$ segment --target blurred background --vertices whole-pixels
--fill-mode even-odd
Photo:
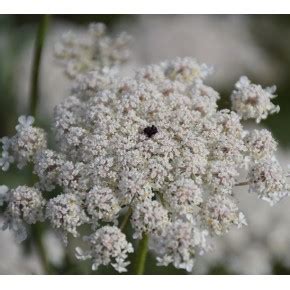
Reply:
[[[266,86],[276,85],[278,97],[275,101],[281,108],[280,114],[270,117],[259,126],[269,128],[281,146],[277,158],[286,168],[290,160],[290,16],[274,15],[241,16],[235,15],[118,15],[58,15],[51,16],[41,64],[40,95],[40,102],[37,115],[38,123],[49,131],[53,107],[69,94],[70,84],[54,61],[53,50],[56,40],[67,30],[85,31],[89,22],[104,22],[113,35],[125,30],[133,36],[132,49],[132,61],[125,67],[124,76],[141,65],[148,64],[179,56],[191,56],[202,62],[213,65],[216,73],[206,82],[220,92],[222,97],[219,106],[229,108],[229,96],[236,82],[241,75],[246,75],[254,82]],[[193,274],[290,274],[290,198],[284,200],[274,208],[241,190],[236,192],[241,208],[248,218],[248,227],[235,231],[215,240],[213,251],[197,259]],[[13,134],[18,115],[27,114],[34,43],[37,29],[41,16],[30,15],[0,16],[0,137]],[[20,245],[16,244],[12,235],[9,231],[0,232],[0,274],[40,274],[44,272],[33,243],[38,233],[32,230],[29,240]],[[54,274],[81,274],[90,273],[89,264],[76,261],[74,257],[74,241],[66,250],[53,231],[44,228],[42,238]],[[6,173],[0,172],[0,183],[13,187],[25,183],[30,173],[13,169]],[[187,274],[170,267],[156,267],[154,259],[150,254],[146,267],[146,274]],[[94,274],[113,274],[112,269],[104,267]],[[249,122],[245,125],[251,127],[256,125]],[[0,224],[2,211],[0,207]]]

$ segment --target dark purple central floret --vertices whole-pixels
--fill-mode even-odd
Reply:
[[[143,131],[145,135],[149,138],[150,138],[158,132],[157,128],[155,128],[157,127],[153,125],[151,126],[146,127]]]

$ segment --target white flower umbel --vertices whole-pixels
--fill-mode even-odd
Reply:
[[[196,254],[202,254],[208,247],[206,241],[208,233],[206,230],[201,230],[195,225],[195,221],[189,221],[181,218],[168,224],[164,229],[161,235],[153,235],[152,239],[150,243],[150,248],[156,252],[158,265],[163,266],[167,266],[171,263],[177,268],[184,269],[188,271],[191,271],[194,265],[195,257]]]
[[[143,234],[152,234],[160,232],[164,226],[168,223],[168,213],[166,209],[157,201],[147,198],[141,203],[137,203],[133,208],[133,215],[132,213],[131,223],[134,230],[133,238],[138,238],[138,239],[142,238]]]
[[[62,235],[63,239],[66,244],[67,240],[67,233],[71,233],[75,237],[79,236],[77,231],[77,227],[89,221],[82,207],[82,202],[78,195],[72,194],[61,194],[56,197],[49,200],[46,207],[46,217],[51,223],[52,227],[58,229]]]
[[[221,235],[228,232],[232,226],[236,226],[239,228],[243,226],[243,225],[247,225],[244,214],[240,212],[238,207],[233,198],[229,197],[230,196],[219,194],[215,194],[217,195],[212,196],[204,203],[202,211],[202,218],[204,221],[213,232],[218,235]]]
[[[165,193],[164,199],[168,202],[168,206],[169,206],[171,211],[177,213],[191,214],[195,212],[196,208],[203,202],[203,192],[200,186],[195,183],[192,179],[181,178],[174,182]]]
[[[37,189],[32,187],[24,186],[18,186],[17,188],[13,189],[6,193],[5,203],[7,203],[7,207],[4,214],[5,218],[3,229],[9,228],[13,230],[16,234],[16,241],[20,242],[26,239],[26,224],[34,224],[39,221],[44,221],[44,212],[45,200],[42,196],[41,192]]]
[[[121,33],[118,37],[112,38],[106,34],[106,28],[104,24],[100,23],[92,23],[89,27],[88,31],[85,35],[84,33],[78,35],[71,32],[66,33],[62,38],[55,46],[55,56],[63,66],[67,75],[71,78],[76,78],[81,73],[89,72],[100,68],[117,66],[127,61],[130,54],[128,47],[131,37],[125,33]]]
[[[249,172],[249,191],[258,195],[258,197],[270,203],[270,205],[273,205],[289,194],[289,186],[286,182],[286,175],[278,162],[273,158],[258,162],[252,165]]]
[[[268,159],[272,157],[277,148],[277,143],[272,136],[271,132],[265,129],[261,129],[263,130],[254,130],[248,133],[248,134],[245,139],[245,142],[248,150],[253,160],[266,159]]]
[[[189,57],[170,60],[137,70],[131,77],[122,78],[115,69],[128,57],[124,37],[113,39],[104,36],[104,26],[92,25],[89,34],[79,38],[66,38],[58,48],[58,57],[62,59],[67,71],[74,80],[72,94],[55,108],[53,126],[56,143],[54,152],[47,148],[45,131],[32,126],[33,118],[20,117],[16,135],[11,138],[2,138],[3,149],[1,163],[4,170],[15,160],[19,167],[31,162],[34,166],[34,173],[40,178],[30,194],[32,200],[27,206],[31,211],[22,215],[22,206],[16,207],[19,211],[11,211],[12,201],[8,202],[7,218],[17,222],[12,224],[20,233],[25,225],[39,219],[32,207],[43,208],[42,199],[35,192],[39,190],[50,191],[57,195],[49,199],[45,207],[45,216],[52,227],[60,231],[66,242],[68,232],[75,237],[81,235],[77,229],[81,226],[91,234],[86,238],[91,250],[77,256],[82,259],[91,258],[95,270],[101,265],[112,264],[115,269],[121,272],[126,270],[128,253],[133,251],[132,245],[126,241],[122,219],[124,215],[131,224],[134,238],[139,239],[146,235],[156,253],[160,264],[165,265],[171,263],[176,267],[191,271],[195,256],[207,249],[206,236],[222,235],[234,227],[238,228],[247,224],[236,197],[235,186],[249,183],[250,191],[273,204],[290,193],[283,171],[277,161],[273,161],[277,144],[267,130],[245,131],[241,119],[255,118],[258,122],[279,109],[271,103],[274,91],[252,84],[245,78],[241,78],[232,94],[233,108],[236,112],[227,109],[219,110],[217,103],[220,94],[203,83],[213,69]],[[7,200],[13,190],[9,190],[2,199]],[[246,171],[249,180],[242,181]]]
[[[207,176],[205,177],[211,191],[215,192],[213,193],[231,194],[236,183],[236,177],[239,175],[235,164],[231,162],[225,161],[215,160],[217,161],[212,161],[209,165]]]
[[[76,257],[81,260],[92,259],[93,263],[92,266],[92,270],[97,270],[100,265],[107,265],[111,264],[117,272],[127,272],[126,268],[131,262],[126,261],[128,254],[133,252],[133,247],[131,243],[127,242],[125,234],[122,233],[118,227],[112,226],[105,226],[100,228],[94,233],[89,236],[84,237],[84,239],[89,245],[89,250],[85,251],[79,248],[76,249]]]
[[[34,159],[34,171],[37,175],[39,178],[39,186],[45,190],[50,191],[54,189],[61,171],[61,166],[63,165],[64,161],[64,156],[55,152],[51,150],[41,150],[41,151],[37,153]]]
[[[268,87],[264,89],[259,85],[252,84],[246,76],[242,76],[239,80],[235,85],[235,89],[231,95],[232,105],[232,109],[238,113],[244,120],[249,119],[255,119],[258,124],[262,119],[266,119],[268,115],[274,113],[279,112],[280,108],[272,103],[271,100],[276,97],[274,94],[276,90],[276,86]]]
[[[108,222],[114,221],[116,219],[117,215],[121,209],[117,199],[110,188],[104,187],[96,186],[90,190],[86,195],[86,200],[85,202],[88,214],[92,216],[95,224],[100,220]]]
[[[24,167],[29,161],[30,163],[39,150],[45,149],[47,145],[46,134],[43,129],[37,128],[32,126],[34,118],[30,116],[22,116],[18,118],[19,123],[16,127],[17,133],[11,138],[6,137],[2,138],[2,146],[3,150],[2,153],[2,157],[0,160],[0,165],[5,172],[9,169],[9,165],[15,161],[20,169]]]
[[[16,131],[19,132],[24,129],[31,126],[34,122],[34,117],[30,116],[25,116],[23,115],[18,118],[18,120],[19,124],[15,127]]]

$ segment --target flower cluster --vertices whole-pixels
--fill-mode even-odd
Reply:
[[[272,103],[271,100],[276,97],[274,94],[276,90],[276,86],[268,87],[264,89],[259,85],[252,84],[248,78],[243,75],[235,85],[235,89],[236,88],[233,92],[231,97],[232,101],[232,109],[237,112],[244,120],[249,119],[255,119],[258,124],[262,119],[266,119],[268,115],[274,113],[279,112],[280,108]]]
[[[166,266],[172,263],[175,267],[179,268],[184,269],[190,272],[194,265],[194,259],[191,257],[197,254],[201,254],[202,255],[204,251],[208,249],[208,246],[206,241],[208,233],[206,230],[202,230],[196,227],[194,222],[187,220],[182,219],[178,219],[164,227],[162,234],[158,237],[155,235],[152,240],[152,244],[151,247],[155,250],[157,257],[157,264],[161,266]]]
[[[89,236],[85,236],[84,239],[89,245],[90,249],[85,252],[79,248],[76,249],[76,257],[81,260],[91,259],[93,260],[92,269],[95,270],[101,265],[106,265],[111,264],[119,272],[127,272],[126,268],[129,263],[126,259],[128,257],[128,253],[133,253],[133,248],[132,244],[127,242],[125,234],[122,233],[118,227],[114,226],[104,226]]]
[[[257,193],[259,197],[267,201],[272,205],[276,204],[280,200],[284,197],[288,195],[290,189],[288,184],[287,186],[285,175],[283,174],[283,170],[277,161],[274,159],[272,160],[267,160],[255,163],[250,169],[249,174],[250,192]]]
[[[4,201],[8,204],[5,213],[5,219],[3,227],[4,231],[7,228],[12,229],[16,234],[16,240],[20,242],[26,239],[27,235],[26,224],[34,224],[39,221],[44,221],[44,209],[46,202],[41,193],[38,189],[34,187],[23,186],[19,186],[16,188],[11,190],[2,187],[2,193],[5,193]]]
[[[290,198],[285,199],[278,206],[272,207],[270,211],[268,203],[262,202],[258,199],[249,198],[244,192],[247,187],[240,186],[236,188],[236,195],[239,202],[239,207],[246,209],[246,213],[248,225],[245,230],[233,229],[226,235],[220,236],[213,238],[212,242],[214,250],[208,251],[202,256],[198,257],[193,272],[199,274],[211,273],[214,268],[222,265],[227,274],[274,274],[276,270],[275,266],[277,262],[289,268],[290,254],[290,236],[289,227],[290,215],[289,208]],[[286,167],[289,162],[289,150],[283,151],[280,149],[277,157],[281,160],[281,164]]]
[[[62,38],[55,46],[55,55],[60,64],[65,68],[65,72],[70,78],[74,79],[80,74],[96,70],[101,70],[105,68],[109,68],[120,65],[128,60],[130,53],[128,47],[131,37],[125,33],[121,33],[118,37],[114,38],[109,37],[106,33],[106,26],[101,23],[92,23],[89,27],[89,31],[85,34],[83,33],[75,34],[71,32],[66,33]]]
[[[11,138],[3,137],[2,140],[2,158],[0,158],[0,165],[3,171],[7,171],[11,163],[16,162],[19,169],[23,168],[28,162],[31,162],[35,154],[41,149],[46,148],[47,144],[46,138],[46,134],[43,129],[34,127],[32,125],[34,121],[34,118],[30,116],[20,116],[18,120],[20,122],[16,127],[17,134]]]
[[[67,233],[71,233],[74,237],[78,237],[77,227],[89,221],[82,206],[82,202],[79,196],[74,194],[61,194],[56,197],[49,200],[46,207],[46,217],[50,222],[52,226],[57,229],[61,229],[64,241],[67,242]]]
[[[119,273],[126,270],[128,254],[134,250],[118,226],[125,211],[132,212],[130,221],[134,232],[132,237],[139,240],[145,235],[149,236],[151,250],[156,253],[158,264],[165,265],[171,263],[176,267],[191,271],[197,254],[202,253],[208,249],[208,237],[225,234],[233,227],[239,228],[247,223],[235,196],[235,187],[239,182],[243,171],[247,170],[250,191],[273,204],[289,193],[285,174],[274,157],[276,143],[268,130],[245,131],[240,119],[254,118],[259,121],[276,110],[270,99],[272,90],[265,90],[243,78],[237,84],[232,96],[234,112],[227,109],[219,110],[217,104],[220,94],[203,82],[213,69],[190,58],[178,58],[139,69],[131,78],[114,77],[109,70],[96,71],[124,59],[114,54],[125,44],[120,39],[108,40],[103,35],[103,26],[92,25],[88,42],[66,40],[58,53],[73,66],[70,75],[81,74],[75,81],[71,96],[67,98],[55,108],[53,127],[57,147],[54,151],[47,148],[43,130],[31,126],[33,119],[21,117],[16,128],[17,133],[14,137],[2,139],[4,155],[1,161],[4,170],[8,169],[7,164],[15,160],[22,166],[29,162],[33,163],[35,173],[39,179],[34,188],[22,190],[20,195],[8,194],[6,216],[20,222],[30,224],[42,219],[37,213],[45,211],[44,217],[63,235],[65,242],[69,233],[76,237],[80,235],[77,228],[86,224],[90,226],[90,235],[84,238],[90,247],[88,251],[77,250],[77,258],[82,259],[92,259],[94,271],[100,266],[111,264]],[[62,189],[62,193],[44,203],[40,192],[52,191],[57,186]]]

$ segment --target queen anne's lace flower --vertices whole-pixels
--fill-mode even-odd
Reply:
[[[203,193],[201,187],[195,183],[192,179],[181,178],[172,184],[168,190],[165,193],[164,199],[168,202],[170,207],[172,211],[187,214],[185,213],[192,214],[196,210],[197,206],[199,206],[203,200]]]
[[[30,116],[25,116],[23,115],[18,118],[18,120],[19,124],[15,127],[16,131],[20,132],[24,129],[30,127],[34,122],[34,117]]]
[[[191,58],[178,58],[139,69],[130,77],[121,79],[117,67],[128,58],[127,36],[112,38],[105,36],[103,25],[97,24],[90,27],[89,33],[78,37],[66,36],[56,48],[56,53],[67,74],[74,80],[71,95],[59,104],[54,111],[53,130],[56,142],[55,151],[47,148],[45,132],[33,126],[33,118],[21,116],[16,129],[16,136],[2,138],[2,156],[0,163],[3,170],[7,170],[10,163],[15,162],[21,167],[30,161],[34,164],[34,173],[40,178],[33,188],[20,187],[14,190],[29,198],[22,208],[23,199],[17,200],[9,198],[14,191],[2,188],[1,200],[8,202],[7,218],[9,226],[23,234],[26,223],[30,224],[42,218],[40,214],[44,205],[39,190],[50,191],[55,195],[59,190],[63,193],[53,197],[48,192],[45,216],[52,226],[62,233],[65,241],[68,233],[78,237],[78,227],[87,224],[85,228],[93,233],[86,238],[90,247],[88,251],[77,255],[81,259],[92,258],[94,270],[101,265],[112,264],[117,271],[126,271],[128,253],[133,251],[132,246],[118,227],[125,210],[132,211],[130,218],[134,238],[140,239],[147,235],[161,265],[172,264],[176,267],[191,271],[194,263],[194,256],[207,249],[206,236],[222,235],[235,226],[239,228],[247,223],[235,196],[235,188],[246,171],[251,191],[273,204],[289,193],[284,174],[277,161],[273,162],[276,144],[268,130],[245,131],[241,123],[242,119],[254,118],[258,121],[279,110],[272,102],[274,90],[253,84],[245,77],[240,78],[232,95],[233,110],[219,110],[217,103],[220,94],[203,82],[212,71],[210,67]]]
[[[236,177],[238,176],[238,172],[235,164],[231,162],[226,161],[222,161],[216,160],[217,161],[212,161],[209,165],[209,167],[205,179],[209,186],[210,190],[212,190],[214,193],[231,194],[233,190],[233,188],[236,183]]]
[[[226,195],[222,195],[216,194],[218,195],[211,196],[202,206],[202,217],[206,225],[218,235],[221,235],[229,231],[233,224],[239,228],[243,226],[243,225],[247,225],[244,214],[240,212],[236,204],[233,199]]]
[[[245,143],[249,152],[251,157],[255,160],[264,159],[264,158],[269,159],[271,158],[276,150],[277,146],[277,143],[272,136],[271,132],[265,129],[261,129],[263,130],[254,130],[248,133],[248,134],[245,139]]]
[[[235,138],[231,136],[227,137],[222,134],[219,139],[214,143],[211,145],[213,146],[212,155],[211,155],[213,159],[224,161],[231,163],[241,164],[243,161],[244,157],[244,153],[246,150],[246,148],[244,144],[244,141],[240,139],[240,140]]]
[[[71,78],[76,78],[81,73],[87,72],[105,67],[110,67],[121,64],[127,60],[130,54],[128,48],[128,44],[130,41],[130,36],[125,33],[121,33],[118,37],[112,38],[106,35],[106,28],[104,24],[100,23],[94,23],[90,25],[88,33],[80,33],[77,35],[70,32],[66,34],[62,37],[61,41],[56,44],[55,49],[55,55],[60,62],[65,68],[66,74]]]
[[[133,238],[141,238],[143,234],[152,234],[160,232],[164,226],[168,223],[168,211],[157,201],[146,198],[142,203],[138,203],[134,206],[131,221],[134,231]]]
[[[112,221],[116,218],[118,213],[121,209],[117,199],[111,189],[104,187],[96,186],[86,194],[86,200],[85,202],[87,209],[88,214],[92,216],[95,223],[101,220],[108,222]]]
[[[64,162],[63,158],[64,157],[59,154],[51,150],[45,150],[41,150],[37,155],[36,153],[34,165],[34,171],[40,179],[39,183],[41,187],[48,191],[53,190],[60,174],[61,172],[61,167]]]
[[[56,197],[49,200],[46,207],[46,217],[50,222],[54,228],[58,229],[61,233],[65,242],[67,242],[67,233],[71,233],[75,237],[79,236],[77,231],[77,227],[89,221],[82,206],[82,202],[78,195],[70,194],[61,194]]]
[[[86,170],[84,163],[80,162],[73,163],[72,161],[66,161],[64,162],[63,162],[60,168],[60,173],[57,178],[57,181],[58,185],[63,186],[65,190],[65,193],[74,192],[78,193],[81,192],[87,192],[89,179],[88,174],[89,174]]]
[[[169,265],[171,262],[176,268],[185,269],[190,272],[194,266],[195,254],[202,254],[208,247],[206,240],[208,233],[206,230],[201,230],[195,226],[195,221],[189,221],[181,219],[177,219],[177,220],[170,223],[165,227],[161,235],[154,235],[150,244],[151,249],[156,253],[157,257],[158,265],[165,266]]]
[[[8,192],[8,188],[6,188],[6,198],[4,199],[7,204],[7,207],[5,211],[5,221],[3,227],[3,229],[9,228],[15,231],[17,241],[22,242],[26,237],[26,228],[25,224],[34,224],[39,221],[44,221],[44,212],[45,200],[42,196],[41,192],[37,189],[32,187],[24,186],[18,186],[17,188],[13,189]]]
[[[197,82],[196,86],[192,88],[192,102],[195,110],[200,112],[203,116],[208,115],[210,115],[216,112],[217,108],[217,102],[220,98],[219,93],[217,92],[212,88],[207,86],[201,82]]]
[[[213,68],[205,64],[199,65],[194,59],[187,57],[185,58],[178,58],[170,63],[168,64],[164,64],[165,69],[164,73],[166,77],[172,80],[182,81],[186,82],[190,82],[192,81],[206,78],[213,70]]]
[[[127,242],[125,234],[122,233],[118,227],[112,226],[104,226],[91,235],[83,238],[89,245],[89,251],[83,251],[79,248],[76,249],[77,253],[76,257],[81,260],[92,259],[93,262],[92,267],[93,270],[97,270],[100,265],[107,265],[111,264],[118,272],[127,272],[126,268],[130,262],[126,261],[128,254],[133,252],[132,244]]]
[[[33,122],[34,118],[30,116],[22,116],[18,118],[19,123],[16,127],[17,134],[10,139],[2,138],[3,147],[2,157],[0,160],[0,164],[5,172],[9,167],[9,163],[13,163],[15,161],[20,169],[25,166],[27,162],[31,162],[39,150],[46,148],[47,145],[46,134],[43,129],[32,127]]]
[[[284,197],[289,195],[289,186],[286,182],[286,175],[276,159],[268,159],[256,163],[251,166],[249,173],[249,182],[250,186],[249,191],[258,195],[258,197],[269,202],[271,206],[274,205]]]
[[[232,94],[231,98],[232,100],[232,109],[238,113],[243,119],[255,119],[258,124],[262,119],[266,119],[268,115],[274,113],[279,112],[280,108],[272,103],[271,100],[276,97],[274,94],[276,90],[276,86],[268,87],[264,89],[259,85],[252,84],[248,78],[243,75],[235,85],[235,89]]]

